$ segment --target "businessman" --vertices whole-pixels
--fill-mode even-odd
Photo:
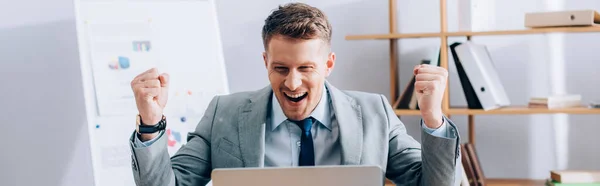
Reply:
[[[365,92],[339,90],[326,80],[335,67],[336,57],[330,46],[332,29],[325,14],[318,9],[301,3],[291,3],[279,7],[266,18],[262,32],[264,49],[263,58],[270,84],[260,90],[213,97],[196,130],[188,134],[187,143],[171,159],[168,155],[164,128],[167,123],[163,114],[163,109],[167,103],[169,80],[168,74],[159,74],[157,69],[151,69],[135,77],[131,83],[139,113],[135,132],[131,135],[132,167],[136,184],[145,186],[186,185],[204,185],[210,181],[212,170],[218,168],[251,167],[280,167],[338,165],[377,165],[385,171],[385,176],[398,185],[457,185],[460,181],[459,135],[455,125],[443,115],[441,105],[447,79],[447,71],[440,67],[424,65],[415,66],[413,72],[416,76],[415,86],[422,119],[419,124],[422,128],[421,144],[406,133],[405,125],[400,121],[384,96]]]

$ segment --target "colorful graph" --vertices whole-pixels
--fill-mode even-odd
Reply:
[[[113,70],[124,69],[128,69],[130,66],[130,61],[128,57],[120,56],[117,57],[117,58],[110,61],[109,62],[109,68]]]
[[[138,52],[150,51],[151,45],[150,41],[133,41],[133,51]]]
[[[177,143],[181,143],[181,136],[180,132],[177,132],[170,129],[167,129],[168,144],[169,147],[174,147]]]

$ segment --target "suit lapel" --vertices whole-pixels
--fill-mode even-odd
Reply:
[[[330,93],[334,112],[338,123],[340,135],[338,136],[342,151],[342,165],[359,165],[362,151],[363,134],[362,115],[360,105],[356,104],[355,100],[334,87],[327,82],[326,85]]]
[[[247,103],[240,108],[240,116],[238,122],[240,146],[242,154],[242,159],[244,163],[244,167],[263,167],[264,163],[264,146],[266,117],[268,113],[268,108],[270,97],[272,93],[270,85],[257,92],[254,96],[249,99]]]
[[[257,92],[254,96],[249,99],[247,103],[240,107],[239,111],[240,115],[238,122],[240,146],[242,154],[242,158],[245,167],[264,167],[264,149],[266,119],[269,112],[269,103],[272,93],[272,88],[268,86]],[[326,82],[326,86],[331,96],[333,108],[338,124],[340,133],[339,138],[342,151],[342,165],[359,165],[362,151],[363,134],[362,117],[360,106],[356,103],[354,99],[348,96],[341,91]]]

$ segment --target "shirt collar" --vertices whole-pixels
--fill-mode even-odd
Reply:
[[[331,131],[331,117],[329,93],[326,87],[324,87],[324,91],[318,104],[314,111],[309,115],[314,118],[321,124]],[[283,112],[281,107],[274,94],[271,101],[272,107],[272,115],[271,130],[275,130],[278,126],[287,120],[287,118]]]

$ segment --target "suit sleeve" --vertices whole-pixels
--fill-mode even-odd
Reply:
[[[455,126],[448,118],[444,117],[446,124],[446,129],[449,133],[454,132],[448,137],[439,137],[428,133],[423,127],[421,131],[422,135],[420,144],[408,134],[404,125],[396,115],[384,96],[381,96],[382,100],[388,120],[389,134],[389,150],[386,177],[394,182],[397,186],[420,186],[425,185],[448,186],[457,185],[460,181],[462,168],[458,149],[459,137]]]
[[[163,130],[159,132],[158,136],[150,140],[143,142],[140,140],[140,136],[134,134],[133,139],[134,137],[133,146],[136,147],[146,147],[151,145],[162,136],[165,132],[164,130]]]
[[[424,131],[434,136],[439,137],[448,137],[452,134],[449,134],[448,131],[447,122],[444,117],[443,120],[442,124],[439,128],[435,129],[430,128],[426,126],[423,120],[421,120],[421,126],[423,127]]]
[[[135,145],[135,131],[130,140],[130,144],[132,151],[132,168],[136,185],[142,186],[169,186],[192,185],[206,185],[210,180],[210,176],[212,169],[210,152],[212,126],[215,113],[217,109],[219,97],[215,96],[211,101],[203,117],[197,126],[194,132],[189,133],[186,145],[182,146],[174,156],[170,158],[167,149],[167,135],[162,135],[153,143],[146,147]]]

